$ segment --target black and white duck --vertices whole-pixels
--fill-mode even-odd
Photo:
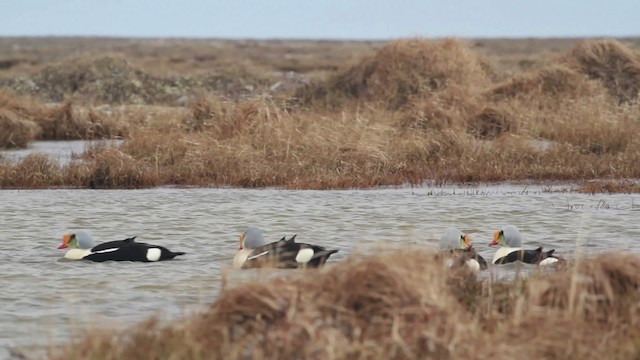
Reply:
[[[136,242],[134,237],[128,238],[123,240],[111,241],[96,245],[93,238],[89,232],[82,230],[75,233],[67,233],[63,235],[63,242],[57,249],[70,248],[65,254],[64,258],[72,260],[88,260],[96,262],[115,261],[154,262],[158,261],[170,260],[177,256],[186,254],[183,252],[173,252],[161,246],[144,243]]]
[[[330,255],[339,251],[337,250],[329,250],[321,246],[295,242],[295,235],[288,239],[284,237],[278,241],[266,244],[262,232],[257,227],[248,227],[240,236],[240,246],[234,258],[233,266],[238,269],[245,268],[266,267],[287,268],[319,267],[325,264]]]
[[[487,270],[487,262],[472,246],[470,236],[454,228],[450,228],[441,236],[439,243],[439,247],[442,252],[446,252],[451,258],[451,267],[458,267],[466,264],[472,271]]]
[[[490,246],[501,245],[494,255],[492,262],[494,264],[504,264],[519,261],[529,264],[533,264],[543,266],[552,265],[565,262],[565,260],[555,255],[554,256],[555,248],[544,252],[542,246],[535,249],[524,249],[522,246],[522,236],[518,228],[513,225],[507,225],[500,230],[494,231],[493,237],[493,241],[489,244]]]

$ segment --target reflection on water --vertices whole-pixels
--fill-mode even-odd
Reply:
[[[478,188],[440,188],[316,191],[221,189],[74,190],[0,190],[0,285],[0,348],[21,345],[46,345],[69,338],[75,331],[91,326],[124,326],[154,314],[170,319],[201,308],[215,298],[223,274],[227,274],[230,285],[247,277],[259,276],[254,272],[239,272],[231,269],[232,258],[237,247],[239,233],[248,225],[257,225],[271,241],[296,233],[300,241],[312,242],[341,250],[329,259],[329,264],[342,260],[351,253],[375,252],[375,244],[417,244],[434,248],[442,232],[450,225],[471,232],[474,245],[486,259],[491,259],[495,249],[488,246],[494,230],[510,222],[520,228],[527,246],[555,248],[558,255],[573,257],[576,251],[590,253],[616,250],[640,252],[640,222],[631,204],[639,205],[640,197],[631,195],[595,195],[541,192],[541,188],[494,186]],[[64,232],[73,229],[90,229],[97,241],[113,240],[135,235],[142,241],[154,243],[188,253],[179,260],[159,263],[94,263],[59,261],[65,250],[56,250]],[[516,269],[493,270],[497,276],[507,276]]]
[[[3,157],[13,162],[16,162],[33,153],[42,153],[48,155],[54,160],[58,160],[61,165],[65,165],[71,161],[74,154],[81,154],[87,147],[94,146],[117,146],[121,144],[123,140],[75,140],[73,141],[37,141],[30,144],[28,148],[22,149],[15,149],[0,151]]]

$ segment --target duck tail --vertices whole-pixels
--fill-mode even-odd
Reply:
[[[187,253],[183,252],[170,252],[169,256],[166,258],[170,260],[171,259],[176,258],[174,257],[184,255]]]
[[[339,252],[338,251],[340,250],[336,249],[332,249],[328,250],[324,249],[316,253],[316,257],[319,257],[324,259],[325,262],[332,254]]]

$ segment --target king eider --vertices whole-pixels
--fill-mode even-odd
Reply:
[[[234,268],[239,269],[262,267],[287,268],[319,267],[325,264],[330,255],[339,251],[337,250],[328,250],[321,246],[295,242],[295,235],[288,239],[284,237],[278,241],[266,244],[261,231],[257,228],[253,227],[248,227],[240,236],[240,246],[234,258],[233,264]]]
[[[68,233],[63,235],[63,242],[57,249],[71,248],[65,254],[64,258],[74,260],[88,260],[96,262],[113,261],[122,261],[153,262],[173,259],[174,257],[186,254],[183,252],[173,252],[161,246],[154,245],[136,242],[134,237],[116,241],[111,241],[96,245],[92,237],[87,231],[82,230],[75,233]]]
[[[451,257],[450,267],[456,267],[467,265],[472,271],[486,270],[488,266],[486,260],[473,249],[470,236],[454,228],[450,228],[441,236],[439,243],[439,248],[444,252]]]
[[[565,260],[554,255],[555,249],[544,252],[542,246],[532,250],[526,250],[522,248],[522,236],[518,228],[512,225],[506,225],[503,229],[495,231],[493,235],[493,241],[488,245],[492,246],[497,245],[502,245],[496,252],[492,261],[493,264],[504,264],[519,261],[529,264],[534,264],[542,266],[551,265],[555,265],[566,262]]]

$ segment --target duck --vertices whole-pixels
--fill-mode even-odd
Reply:
[[[249,227],[240,234],[240,245],[233,262],[233,267],[237,269],[241,269],[263,267],[273,267],[283,269],[310,268],[316,268],[324,265],[331,255],[338,252],[340,250],[333,249],[329,250],[321,246],[295,242],[296,234],[286,240],[286,236],[277,241],[266,244],[261,230],[255,227]]]
[[[565,262],[565,260],[555,255],[554,256],[555,248],[545,252],[542,247],[526,250],[522,248],[522,236],[518,228],[513,225],[505,225],[502,229],[494,231],[493,240],[489,246],[502,245],[496,252],[492,261],[493,264],[504,264],[519,261],[529,264],[533,264],[541,266],[551,265]]]
[[[65,233],[63,236],[63,243],[57,247],[60,249],[70,248],[65,254],[64,258],[72,260],[89,260],[94,262],[115,261],[150,262],[169,260],[186,253],[182,252],[173,252],[161,246],[138,242],[135,241],[136,237],[130,237],[123,240],[111,241],[96,245],[90,233],[84,230],[81,230],[75,233]]]
[[[441,236],[439,243],[439,247],[441,251],[447,253],[451,256],[453,261],[450,264],[451,267],[459,267],[466,264],[468,268],[474,271],[486,270],[488,267],[486,260],[472,247],[470,236],[454,228],[450,228]]]

